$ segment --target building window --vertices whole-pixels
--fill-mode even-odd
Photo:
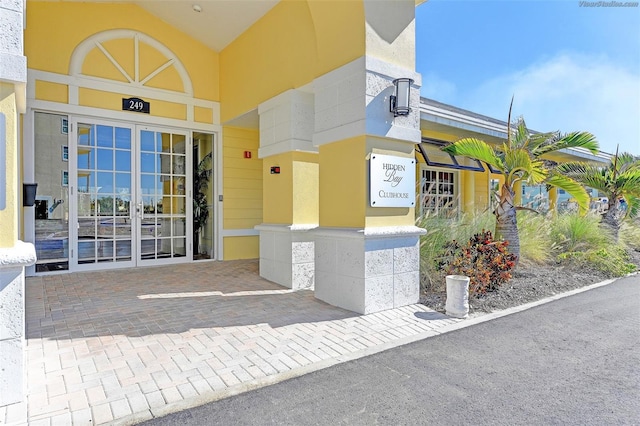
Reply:
[[[458,173],[456,172],[433,169],[423,169],[421,179],[421,189],[420,193],[421,199],[421,214],[433,213],[450,217],[457,215],[458,211],[458,196],[457,192],[458,178]]]
[[[492,211],[497,207],[499,199],[500,191],[500,179],[491,178],[489,182],[489,206]]]
[[[546,188],[546,185],[541,184],[537,185],[526,185],[522,184],[522,205],[528,208],[542,212],[548,211],[549,207],[549,194]]]

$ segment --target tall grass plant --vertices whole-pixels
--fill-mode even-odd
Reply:
[[[560,253],[585,251],[606,248],[615,242],[613,237],[610,232],[600,225],[600,218],[594,214],[588,214],[583,216],[576,213],[570,213],[557,216],[551,223],[551,236],[552,242]]]
[[[552,224],[555,219],[552,214],[538,214],[528,211],[519,211],[517,217],[520,236],[521,251],[520,262],[524,265],[538,265],[546,263],[552,260],[556,246],[551,237]]]
[[[620,276],[638,269],[631,263],[627,253],[628,249],[640,250],[640,220],[624,222],[620,235],[620,243],[616,243],[615,239],[607,229],[600,224],[600,217],[594,213],[582,216],[577,213],[553,214],[537,214],[527,211],[519,211],[518,216],[518,225],[521,238],[521,248],[520,261],[522,266],[543,265],[557,267],[564,265],[588,269],[593,268],[604,272],[612,276]],[[453,241],[465,244],[472,236],[485,230],[491,230],[495,225],[495,218],[489,210],[481,213],[465,214],[458,217],[448,217],[444,215],[426,214],[417,220],[417,226],[424,228],[428,233],[421,238],[421,280],[424,292],[443,292],[445,285],[445,273],[442,266],[445,259],[446,245]]]

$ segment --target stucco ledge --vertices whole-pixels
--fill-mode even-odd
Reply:
[[[35,264],[37,259],[36,254],[35,247],[33,244],[24,242],[18,240],[15,246],[10,248],[0,248],[0,270],[17,268],[29,266]]]
[[[345,228],[319,227],[311,231],[316,235],[320,237],[338,238],[375,239],[387,238],[418,237],[427,233],[425,229],[409,225],[402,226],[371,227],[361,228]]]

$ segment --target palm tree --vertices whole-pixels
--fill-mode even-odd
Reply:
[[[530,184],[544,184],[562,189],[574,197],[583,211],[588,209],[589,197],[584,188],[576,181],[555,171],[555,163],[544,160],[546,154],[563,149],[577,147],[585,148],[595,154],[598,150],[598,143],[593,135],[587,132],[574,132],[562,135],[558,132],[540,133],[531,133],[527,128],[523,118],[519,118],[512,128],[511,122],[511,105],[509,111],[507,127],[507,140],[501,145],[491,145],[477,138],[464,138],[442,148],[446,152],[453,155],[460,155],[485,162],[503,174],[504,180],[498,196],[498,203],[494,211],[496,218],[495,238],[509,241],[509,251],[520,257],[520,246],[516,215],[516,211],[525,208],[515,205],[515,184],[519,182]]]
[[[637,216],[640,206],[640,157],[636,157],[629,153],[618,154],[617,150],[615,155],[609,164],[605,167],[583,163],[566,163],[559,166],[558,171],[588,187],[593,188],[608,198],[608,208],[602,218],[602,224],[611,230],[617,241],[619,229],[623,220],[627,217]],[[621,207],[626,203],[626,208]]]
[[[200,250],[200,239],[201,233],[207,222],[209,217],[209,205],[210,201],[207,195],[207,191],[212,173],[212,153],[210,152],[199,161],[193,172],[193,217],[194,249],[194,255],[198,255]]]

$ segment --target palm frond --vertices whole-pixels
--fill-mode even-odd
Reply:
[[[508,182],[514,182],[518,180],[528,180],[533,172],[534,164],[527,151],[523,149],[513,149],[505,154],[505,168],[508,174],[506,178]]]
[[[627,203],[627,217],[631,217],[632,218],[637,216],[640,212],[640,197],[626,197],[625,199]]]
[[[547,184],[564,190],[575,199],[579,206],[581,211],[586,212],[589,208],[590,197],[583,186],[575,180],[566,176],[556,173],[548,177],[546,181]]]
[[[616,185],[619,189],[619,194],[625,194],[636,197],[640,197],[640,168],[639,170],[627,172],[618,176],[618,178],[616,181]]]
[[[543,182],[549,175],[549,171],[545,165],[544,161],[536,160],[532,162],[531,169],[529,173],[530,176],[528,181],[532,184],[538,184]]]
[[[527,143],[529,140],[530,133],[526,126],[524,118],[520,117],[517,122],[515,131],[514,131],[512,147],[517,149],[520,148],[526,148]]]
[[[610,183],[609,170],[605,168],[582,162],[572,162],[568,163],[561,163],[556,169],[557,172],[570,178],[580,182],[587,186],[595,189],[599,191],[608,192]]]
[[[561,149],[572,148],[578,147],[588,149],[591,153],[596,154],[599,149],[599,144],[595,136],[588,132],[572,132],[565,135],[558,135],[547,143],[540,145],[531,152],[536,157],[541,156],[550,152],[557,151]]]
[[[464,138],[442,148],[442,150],[450,154],[465,156],[474,159],[479,160],[492,166],[496,169],[504,172],[504,164],[501,158],[497,155],[492,146],[481,140],[476,138]]]
[[[629,153],[625,152],[618,155],[618,160],[616,164],[618,168],[618,173],[623,173],[627,171],[639,169],[640,171],[640,158],[636,157]]]
[[[532,153],[538,148],[543,145],[552,143],[559,138],[559,132],[555,132],[539,133],[535,133],[530,136],[530,140],[528,144],[529,149]]]

